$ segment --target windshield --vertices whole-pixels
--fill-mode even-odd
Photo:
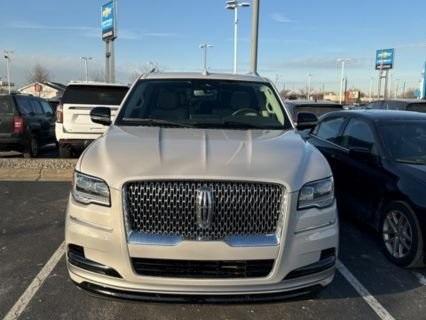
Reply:
[[[407,106],[407,110],[410,111],[414,111],[419,112],[426,113],[426,103],[412,103]]]
[[[208,128],[261,129],[288,129],[292,127],[288,119],[279,100],[271,87],[264,83],[235,81],[209,80],[141,80],[133,90],[129,98],[123,107],[116,121],[116,125],[137,125]]]
[[[62,98],[62,104],[79,104],[102,105],[120,105],[128,90],[128,87],[124,86],[123,87],[117,86],[105,86],[83,85],[71,85],[67,87]]]
[[[402,163],[426,165],[426,121],[410,121],[408,122],[397,122],[383,125],[380,130],[383,138],[386,149],[388,150],[395,161]]]

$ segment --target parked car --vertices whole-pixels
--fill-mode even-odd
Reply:
[[[286,100],[284,103],[286,108],[290,113],[294,122],[296,122],[298,113],[305,112],[312,113],[319,117],[329,112],[344,110],[343,105],[327,101],[321,101],[299,100]]]
[[[117,117],[112,119],[111,108],[94,108],[91,113],[92,122],[110,127],[106,133],[87,148],[76,165],[73,188],[66,214],[66,233],[67,265],[71,279],[81,287],[91,291],[126,298],[147,298],[151,294],[213,295],[220,299],[222,295],[302,294],[328,285],[333,279],[338,248],[338,226],[332,174],[328,163],[318,150],[301,138],[270,82],[259,76],[186,73],[152,73],[139,79],[124,101]],[[312,115],[300,113],[298,120],[299,128],[309,127]]]
[[[99,137],[105,132],[105,127],[95,124],[90,121],[90,113],[93,108],[101,106],[109,108],[114,116],[129,88],[125,85],[93,82],[72,82],[66,88],[60,104],[57,108],[56,113],[56,135],[59,146],[59,151],[60,157],[68,158],[85,148],[86,146]]]
[[[25,157],[37,157],[41,147],[47,144],[56,142],[54,130],[54,114],[48,102],[40,98],[31,96],[18,94],[6,94],[0,96],[0,151],[15,151],[22,152]]]
[[[423,266],[425,253],[426,199],[426,114],[403,111],[369,111],[365,110],[331,113],[323,117],[312,133],[309,141],[319,149],[328,159],[334,174],[339,211],[343,214],[349,214],[371,225],[379,232],[382,245],[386,256],[397,265],[405,267]]]
[[[412,111],[426,113],[426,100],[404,99],[399,99],[397,100],[385,100],[375,101],[368,104],[365,108],[368,109],[391,110],[397,110]]]

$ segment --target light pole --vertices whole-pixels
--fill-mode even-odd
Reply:
[[[88,82],[89,76],[88,61],[94,60],[93,59],[93,57],[81,57],[80,59],[84,62],[85,70],[85,81]]]
[[[308,75],[307,96],[307,100],[310,100],[311,92],[311,87],[312,75],[310,72]]]
[[[8,91],[9,95],[11,92],[11,81],[10,70],[10,66],[11,54],[13,54],[13,51],[4,50],[4,57],[6,61],[6,69],[7,75]]]
[[[340,86],[339,99],[339,103],[342,104],[344,92],[343,93],[344,89],[345,73],[345,66],[346,62],[350,62],[352,60],[348,58],[340,58],[336,60],[338,61],[336,62],[341,63],[341,73]]]
[[[213,45],[206,43],[204,43],[199,46],[201,50],[202,48],[202,53],[203,71],[206,75],[207,73],[207,54],[208,48],[212,48],[213,46]]]
[[[373,87],[374,77],[371,77],[370,80],[369,94],[369,98],[370,102],[372,101]]]
[[[252,27],[252,33],[251,38],[252,36],[251,45],[251,73],[255,75],[259,74],[258,73],[258,49],[259,31],[260,9],[260,1],[262,0],[253,0]]]
[[[238,65],[238,29],[239,19],[238,12],[239,8],[246,7],[250,7],[250,3],[245,2],[241,2],[238,0],[230,0],[226,2],[226,9],[235,11],[234,12],[234,60],[233,71],[235,75],[237,73]]]

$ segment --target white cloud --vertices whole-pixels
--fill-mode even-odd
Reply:
[[[287,17],[281,13],[273,13],[271,16],[271,17],[275,22],[282,23],[289,23],[293,22],[293,20]]]

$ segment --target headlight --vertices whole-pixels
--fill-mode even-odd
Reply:
[[[72,194],[75,200],[80,203],[87,204],[93,203],[105,206],[110,206],[110,193],[108,185],[102,179],[86,175],[79,172],[75,171],[74,176],[73,189]]]
[[[305,209],[315,207],[320,208],[324,208],[329,206],[333,204],[335,199],[334,196],[334,182],[332,177],[329,178],[305,184],[300,191],[299,195],[298,204],[298,209]]]

